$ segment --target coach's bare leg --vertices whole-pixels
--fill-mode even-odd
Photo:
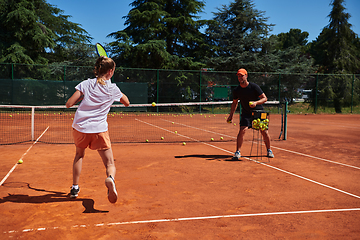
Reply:
[[[85,153],[85,149],[83,148],[76,147],[76,152],[73,164],[73,185],[77,185],[79,184],[79,180],[82,168],[82,164]]]
[[[113,154],[111,147],[110,149],[102,150],[98,150],[98,152],[101,157],[105,167],[106,167],[106,174],[108,178],[111,175],[115,180],[116,169]]]
[[[268,132],[268,130],[263,130],[265,131],[261,131],[261,133],[263,137],[263,139],[267,149],[270,149],[270,136]]]
[[[248,127],[244,126],[241,126],[239,132],[237,136],[237,149],[235,150],[240,151],[241,147],[243,143],[244,136]]]

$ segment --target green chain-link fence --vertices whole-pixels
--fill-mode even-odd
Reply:
[[[112,79],[130,99],[132,103],[149,103],[153,102],[162,103],[197,102],[228,100],[232,99],[232,89],[238,85],[236,71],[232,72],[213,71],[206,69],[195,71],[175,70],[141,69],[117,68]],[[256,83],[262,88],[269,100],[274,101],[289,102],[290,111],[315,113],[324,112],[360,113],[360,75],[352,74],[333,75],[319,74],[303,74],[257,73],[249,72],[248,80]],[[67,100],[74,92],[74,88],[80,81],[94,77],[92,67],[77,67],[71,66],[49,65],[0,64],[0,105],[32,105],[36,106],[49,105],[64,105]]]

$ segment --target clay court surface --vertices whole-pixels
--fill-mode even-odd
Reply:
[[[72,163],[75,147],[71,144],[54,144],[36,143],[23,158],[24,163],[17,165],[0,188],[0,239],[360,239],[360,151],[359,144],[360,128],[358,115],[289,115],[287,141],[278,140],[278,131],[272,131],[272,148],[276,158],[269,160],[265,157],[249,157],[253,133],[248,131],[242,150],[242,161],[231,161],[235,147],[235,137],[239,126],[229,126],[226,134],[234,138],[226,141],[191,141],[167,143],[114,143],[113,148],[117,169],[116,181],[119,198],[115,205],[107,201],[107,190],[104,184],[105,170],[96,151],[87,150],[80,182],[81,190],[77,199],[68,199],[72,178]],[[0,145],[0,180],[4,178],[33,143],[23,143],[12,145]],[[195,129],[191,138],[196,139]]]

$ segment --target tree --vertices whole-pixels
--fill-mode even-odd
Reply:
[[[268,53],[264,48],[265,41],[273,25],[266,22],[268,18],[264,16],[264,12],[254,9],[254,5],[251,0],[236,0],[228,5],[224,5],[216,14],[206,31],[209,43],[212,47],[212,55],[207,62],[210,67],[213,67],[217,70],[235,70],[241,67],[245,67],[252,71],[262,71],[267,70],[262,66],[267,65],[262,62],[262,58],[269,58]]]
[[[315,60],[315,64],[319,64],[319,71],[326,73],[353,73],[360,69],[360,59],[359,50],[356,44],[359,40],[358,36],[351,29],[351,25],[348,21],[350,17],[350,14],[345,12],[344,0],[333,0],[331,4],[333,7],[328,17],[330,18],[329,23],[322,31],[315,41],[311,45],[311,52]]]
[[[307,32],[303,32],[299,29],[290,29],[290,31],[286,33],[281,33],[276,36],[278,36],[279,46],[280,49],[283,50],[287,48],[301,46],[303,47],[307,45],[307,39],[309,35],[309,33]]]
[[[112,37],[116,40],[110,43],[111,49],[118,64],[123,66],[149,68],[147,67],[158,68],[194,69],[198,67],[197,61],[201,61],[204,51],[204,36],[199,30],[207,21],[195,20],[199,18],[196,14],[199,13],[204,6],[203,2],[196,0],[136,0],[130,4],[134,7],[125,18],[127,27],[123,30],[111,33],[107,37]],[[137,59],[143,59],[143,61],[127,61],[135,53]],[[186,65],[182,65],[178,60],[183,58],[187,58]]]
[[[328,17],[330,18],[329,23],[322,31],[315,41],[311,42],[311,53],[315,60],[315,62],[318,66],[318,71],[323,73],[338,74],[353,74],[360,70],[360,60],[359,37],[351,29],[351,25],[348,21],[351,15],[345,12],[344,0],[333,0],[331,4],[333,7]],[[336,75],[332,75],[326,78],[322,78],[319,82],[319,86],[322,91],[320,94],[320,98],[325,99],[332,99],[336,112],[341,113],[343,105],[349,104],[349,98],[351,86],[351,77]]]
[[[66,51],[74,44],[85,43],[89,43],[91,38],[85,30],[81,28],[79,24],[73,23],[68,20],[70,16],[61,14],[64,12],[45,1],[46,0],[2,0],[0,3],[0,22],[1,26],[0,31],[0,62],[35,64],[45,64],[52,61],[56,61],[73,60],[72,55],[68,55]]]

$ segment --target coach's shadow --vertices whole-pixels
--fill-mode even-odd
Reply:
[[[233,159],[233,157],[228,155],[213,155],[197,154],[193,154],[191,155],[175,156],[175,158],[201,158],[205,159],[209,161],[215,161],[213,160],[222,161],[241,161],[241,159]]]
[[[9,194],[8,192],[8,196],[0,199],[0,204],[7,202],[20,203],[45,203],[60,202],[77,201],[81,201],[85,209],[82,213],[106,213],[110,211],[104,211],[95,209],[94,206],[94,201],[93,199],[83,198],[79,198],[71,199],[68,194],[62,192],[52,191],[48,191],[43,189],[39,189],[31,187],[27,182],[26,184],[29,189],[30,189],[41,192],[47,192],[50,194],[47,194],[39,196],[33,196],[18,194]]]

